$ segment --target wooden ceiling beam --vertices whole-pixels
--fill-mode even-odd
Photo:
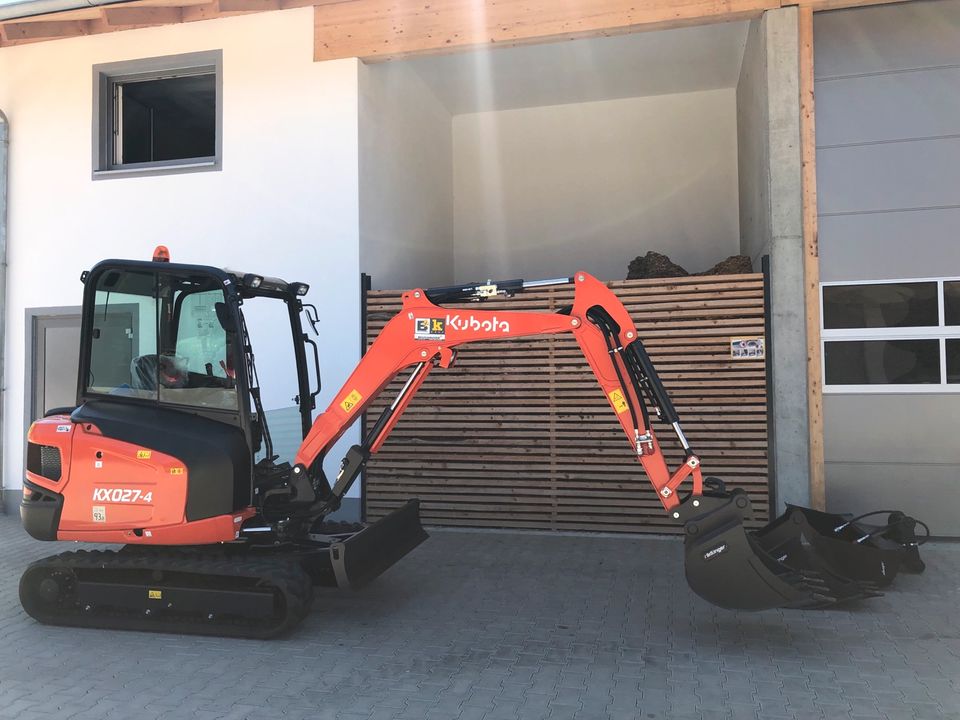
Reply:
[[[261,12],[277,10],[281,9],[279,0],[217,0],[217,7],[220,13],[240,13]]]
[[[182,22],[182,8],[173,6],[163,7],[152,7],[148,6],[134,7],[116,6],[118,7],[105,7],[101,9],[104,22],[110,27],[159,25],[178,23]]]
[[[73,37],[87,34],[87,21],[72,20],[68,21],[47,20],[41,21],[34,21],[25,22],[7,22],[0,25],[2,36],[5,41],[36,40]]]
[[[495,45],[511,45],[585,37],[593,37],[755,18],[766,10],[793,5],[820,11],[912,0],[135,0],[129,2],[9,20],[0,24],[0,45],[15,45],[143,27],[207,20],[249,13],[314,6],[315,60],[358,57],[368,62],[420,54],[432,54]],[[159,12],[138,12],[153,7]]]
[[[648,29],[663,29],[687,25],[758,17],[766,10],[780,7],[780,0],[607,0],[570,3],[553,0],[421,0],[414,2],[372,0],[354,0],[316,6],[315,11],[315,60],[323,60],[348,57],[360,57],[367,61],[493,45],[512,45],[535,41],[604,36]]]

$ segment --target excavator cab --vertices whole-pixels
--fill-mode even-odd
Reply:
[[[124,544],[125,548],[88,568],[80,556],[65,563],[64,555],[37,562],[24,574],[20,593],[27,611],[44,622],[111,626],[106,617],[131,610],[114,604],[127,588],[138,622],[126,626],[156,630],[140,613],[157,614],[154,599],[114,580],[118,567],[136,551],[142,583],[166,571],[171,580],[151,589],[165,597],[167,618],[180,631],[271,635],[299,620],[309,605],[310,587],[316,584],[356,588],[373,579],[425,539],[415,499],[372,526],[326,521],[339,507],[341,495],[333,497],[318,456],[310,477],[294,475],[290,462],[276,456],[257,374],[254,340],[249,335],[242,306],[255,302],[283,303],[292,339],[301,439],[311,430],[319,381],[319,352],[301,322],[307,285],[249,273],[161,261],[106,260],[83,274],[84,296],[76,407],[52,409],[30,427],[21,515],[25,530],[37,539]],[[231,570],[215,589],[198,590],[198,575],[222,572],[226,556]],[[307,347],[315,367],[312,383]]]

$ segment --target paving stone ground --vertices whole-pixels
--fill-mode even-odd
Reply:
[[[891,720],[960,717],[960,544],[926,545],[927,574],[901,577],[887,595],[845,610],[742,613],[718,610],[693,596],[682,577],[682,546],[678,540],[486,532],[440,531],[371,586],[358,593],[320,592],[311,615],[289,638],[269,642],[43,627],[24,614],[17,598],[18,577],[29,561],[66,548],[29,540],[14,517],[0,515],[0,719],[37,720],[106,718],[237,719],[286,718],[488,720],[552,718],[673,720],[727,718],[887,718]]]

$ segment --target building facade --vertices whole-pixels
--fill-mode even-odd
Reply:
[[[663,252],[695,272],[738,252],[770,265],[771,466],[778,502],[817,503],[819,466],[824,470],[827,508],[855,512],[895,505],[929,521],[936,534],[956,536],[960,453],[949,433],[960,417],[960,321],[956,317],[960,255],[953,234],[960,194],[956,157],[960,132],[960,0],[927,0],[816,12],[813,18],[816,178],[813,290],[803,144],[812,138],[804,80],[807,6],[732,2],[729,17],[699,16],[666,26],[657,16],[636,18],[611,1],[599,27],[571,31],[568,19],[542,17],[540,30],[512,30],[505,49],[474,42],[458,2],[432,25],[417,15],[390,18],[387,4],[369,0],[300,7],[252,8],[228,2],[171,8],[142,1],[28,17],[28,4],[6,9],[0,53],[0,108],[8,118],[3,436],[3,475],[8,507],[14,505],[23,469],[23,433],[27,422],[73,392],[68,357],[75,352],[80,272],[106,257],[149,258],[155,245],[167,244],[175,260],[240,268],[310,283],[319,318],[323,408],[360,358],[360,273],[380,288],[422,286],[501,277],[560,277],[582,268],[610,281],[624,277],[630,259],[649,250]],[[268,416],[283,456],[297,445],[294,386],[278,325],[252,314]],[[162,134],[143,80],[162,90],[207,99],[209,137],[184,124],[171,137],[195,136],[201,148],[179,150],[193,162],[163,160],[173,141]],[[825,369],[810,376],[811,342]]]

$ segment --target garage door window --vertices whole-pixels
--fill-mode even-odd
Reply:
[[[960,279],[953,278],[920,280],[822,284],[821,291],[824,386],[826,392],[960,392]]]

